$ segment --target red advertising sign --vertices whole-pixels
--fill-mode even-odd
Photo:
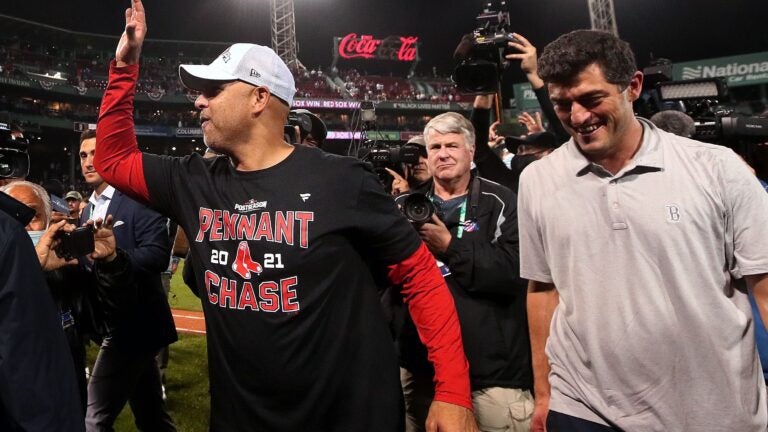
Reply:
[[[378,59],[406,61],[410,62],[416,60],[418,54],[417,37],[413,36],[392,36],[382,39],[376,39],[371,35],[361,35],[359,36],[355,33],[350,33],[341,38],[336,38],[338,54],[343,58],[347,59],[360,58],[369,59],[373,58]]]

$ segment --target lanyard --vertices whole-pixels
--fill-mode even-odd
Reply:
[[[462,238],[465,226],[464,223],[466,219],[467,200],[466,197],[462,203],[459,207],[459,219],[456,237],[460,239]],[[434,202],[434,197],[431,193],[427,196]]]
[[[464,231],[464,225],[466,214],[466,197],[464,201],[461,205],[460,208],[460,217],[459,224],[457,232],[457,237],[459,240],[462,236]]]

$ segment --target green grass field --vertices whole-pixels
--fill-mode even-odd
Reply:
[[[178,309],[196,311],[201,311],[202,309],[200,299],[193,294],[191,289],[185,285],[182,279],[182,273],[184,265],[184,260],[181,260],[177,269],[171,281],[171,287],[169,295],[169,303],[172,309]]]
[[[206,350],[206,337],[202,335],[179,333],[179,340],[170,347],[169,363],[166,373],[167,406],[179,432],[208,432],[210,406],[208,388],[208,368]],[[194,310],[201,311],[201,302],[181,280],[181,265],[173,278],[169,302],[174,309]],[[115,430],[119,432],[135,431],[136,429],[130,408],[126,405],[115,424]],[[92,366],[98,351],[98,346],[91,344],[88,350],[88,364]]]

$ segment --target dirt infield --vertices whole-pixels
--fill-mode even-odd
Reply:
[[[172,309],[172,313],[177,331],[199,334],[205,334],[205,321],[202,312]]]

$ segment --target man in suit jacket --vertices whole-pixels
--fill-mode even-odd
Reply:
[[[175,426],[167,411],[162,398],[160,374],[154,358],[159,349],[178,339],[161,280],[161,273],[167,268],[171,246],[167,230],[167,220],[157,213],[142,205],[108,185],[94,169],[93,158],[96,143],[94,131],[86,131],[81,135],[79,156],[83,175],[86,181],[94,190],[81,216],[81,221],[112,215],[117,246],[128,253],[137,283],[137,299],[117,308],[104,303],[95,307],[102,317],[106,331],[88,386],[88,403],[86,417],[86,431],[111,431],[115,420],[127,401],[130,403],[138,429],[148,431],[175,431]]]

